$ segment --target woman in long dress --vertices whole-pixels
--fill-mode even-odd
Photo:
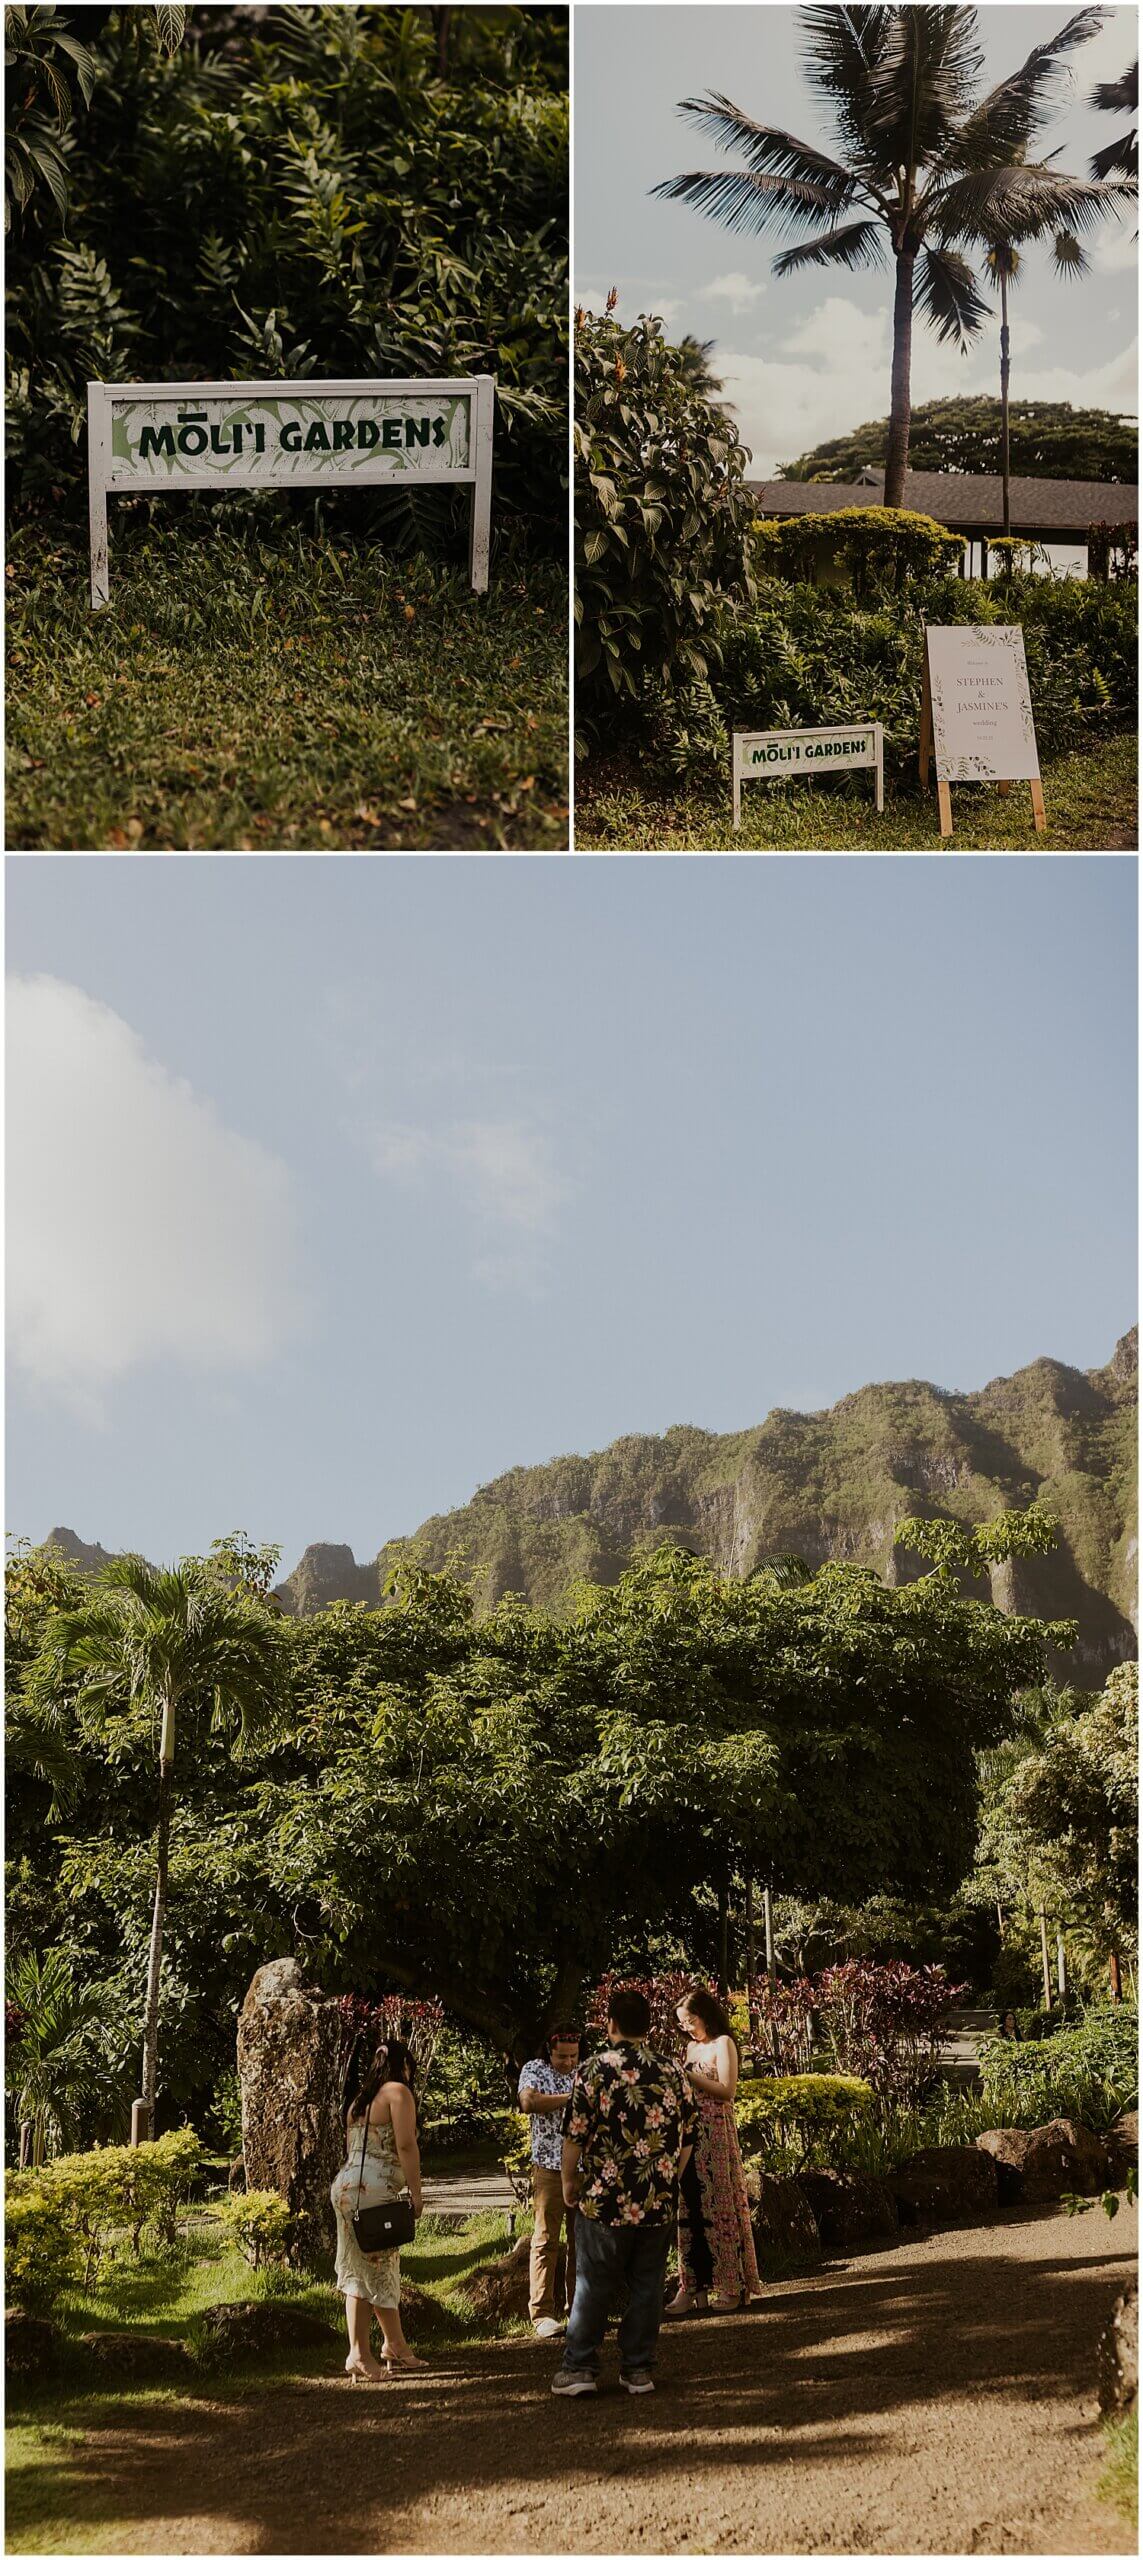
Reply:
[[[680,2184],[678,2236],[679,2290],[667,2309],[668,2316],[683,2317],[709,2306],[729,2310],[761,2295],[748,2198],[733,2111],[740,2059],[725,2009],[701,1984],[690,1986],[675,2014],[687,2039],[686,2069],[698,2106],[698,2125],[692,2156]]]
[[[413,2090],[414,2065],[404,2043],[391,2037],[380,2048],[346,2119],[346,2160],[329,2190],[337,2221],[336,2284],[345,2298],[349,2345],[345,2371],[356,2380],[383,2381],[389,2373],[422,2364],[404,2337],[401,2320],[399,2251],[391,2248],[366,2257],[357,2244],[352,2218],[357,2209],[395,2201],[406,2187],[416,2215],[422,2211],[421,2171]],[[375,2312],[384,2336],[384,2362],[379,2364],[372,2355],[372,2323]]]

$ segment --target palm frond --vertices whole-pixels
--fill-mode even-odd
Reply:
[[[966,351],[968,340],[976,335],[989,315],[989,305],[979,291],[970,267],[955,251],[929,248],[922,250],[914,274],[913,303],[943,343],[951,342]]]
[[[894,12],[887,6],[807,6],[800,12],[807,80],[831,112],[855,171],[872,166],[868,120],[872,94],[872,76],[887,40]]]
[[[780,277],[793,273],[804,267],[839,264],[851,270],[880,267],[884,262],[884,226],[876,217],[868,217],[840,230],[833,230],[783,252],[774,260],[773,273]]]
[[[1065,231],[1057,235],[1053,243],[1052,256],[1057,272],[1063,276],[1077,279],[1090,271],[1090,262],[1080,244],[1071,233]]]
[[[720,143],[740,153],[751,170],[824,187],[834,193],[839,207],[852,201],[855,190],[854,174],[837,161],[784,130],[760,125],[722,93],[709,93],[703,98],[682,100],[679,110]]]
[[[1092,177],[1100,182],[1118,174],[1137,182],[1138,172],[1138,141],[1136,132],[1132,131],[1102,148],[1091,157],[1089,167]]]
[[[946,153],[947,166],[968,169],[993,167],[998,159],[1025,150],[1055,107],[1057,82],[1069,54],[1096,33],[1105,13],[1099,6],[1077,11],[1053,37],[1034,47],[1018,70],[990,91],[967,118]]]
[[[929,226],[942,241],[987,246],[1000,239],[1019,242],[1066,230],[1076,233],[1093,231],[1109,210],[1117,210],[1133,192],[1127,180],[1100,183],[1083,180],[1043,164],[1018,164],[968,171],[940,186],[924,207]]]
[[[872,78],[868,123],[894,167],[912,170],[938,160],[963,124],[976,92],[983,60],[975,9],[960,6],[926,7],[897,8]]]
[[[721,172],[691,172],[657,184],[651,194],[686,202],[731,229],[757,235],[769,228],[780,230],[808,226],[820,213],[831,214],[834,208],[833,194],[824,187],[798,180],[750,172],[729,170]]]
[[[1097,84],[1091,93],[1089,103],[1098,110],[1119,113],[1136,112],[1138,107],[1138,58],[1117,80]]]

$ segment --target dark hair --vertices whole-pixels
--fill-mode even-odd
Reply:
[[[578,2058],[582,2051],[582,2040],[581,2031],[577,2026],[562,2021],[549,2027],[541,2048],[542,2059],[551,2062],[551,2046],[558,2041],[574,2042]]]
[[[633,2041],[640,2041],[647,2037],[651,2024],[651,2006],[645,1995],[636,1989],[618,1988],[611,1993],[608,2008],[608,2021],[618,2029],[623,2037]]]
[[[696,1982],[686,1986],[676,2006],[686,2008],[696,2016],[711,2038],[732,2034],[730,2019],[725,2007],[704,1984]]]
[[[360,2120],[368,2111],[383,2086],[389,2081],[403,2081],[412,2091],[415,2080],[415,2061],[410,2049],[400,2037],[390,2036],[379,2045],[349,2110],[350,2121]]]

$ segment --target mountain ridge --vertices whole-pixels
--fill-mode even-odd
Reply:
[[[659,1435],[629,1434],[586,1456],[574,1453],[505,1471],[453,1511],[432,1516],[406,1538],[388,1540],[372,1561],[358,1563],[350,1546],[314,1543],[276,1590],[285,1612],[305,1616],[341,1598],[377,1606],[389,1568],[403,1555],[436,1571],[449,1566],[469,1579],[481,1610],[515,1590],[537,1605],[558,1609],[575,1580],[612,1582],[641,1544],[672,1538],[710,1556],[723,1572],[744,1576],[776,1553],[797,1552],[813,1566],[834,1558],[872,1565],[894,1586],[926,1569],[892,1544],[896,1523],[910,1514],[947,1513],[969,1524],[1039,1498],[1060,1522],[1056,1552],[994,1570],[991,1595],[1000,1607],[1080,1622],[1077,1648],[1057,1669],[1086,1682],[1135,1650],[1137,1332],[1130,1331],[1102,1368],[1082,1372],[1046,1355],[973,1391],[942,1389],[923,1379],[867,1384],[814,1414],[777,1407],[760,1423],[726,1434],[678,1423]],[[97,1570],[106,1553],[59,1529],[49,1539],[84,1570]]]

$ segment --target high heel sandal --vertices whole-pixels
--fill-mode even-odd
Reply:
[[[697,2289],[691,2293],[682,2289],[664,2309],[664,2318],[681,2318],[695,2316],[708,2308],[708,2300],[706,2291]]]
[[[362,2382],[367,2384],[380,2383],[388,2379],[388,2375],[384,2367],[375,2372],[369,2372],[366,2368],[347,2359],[344,2370],[353,2385]]]

